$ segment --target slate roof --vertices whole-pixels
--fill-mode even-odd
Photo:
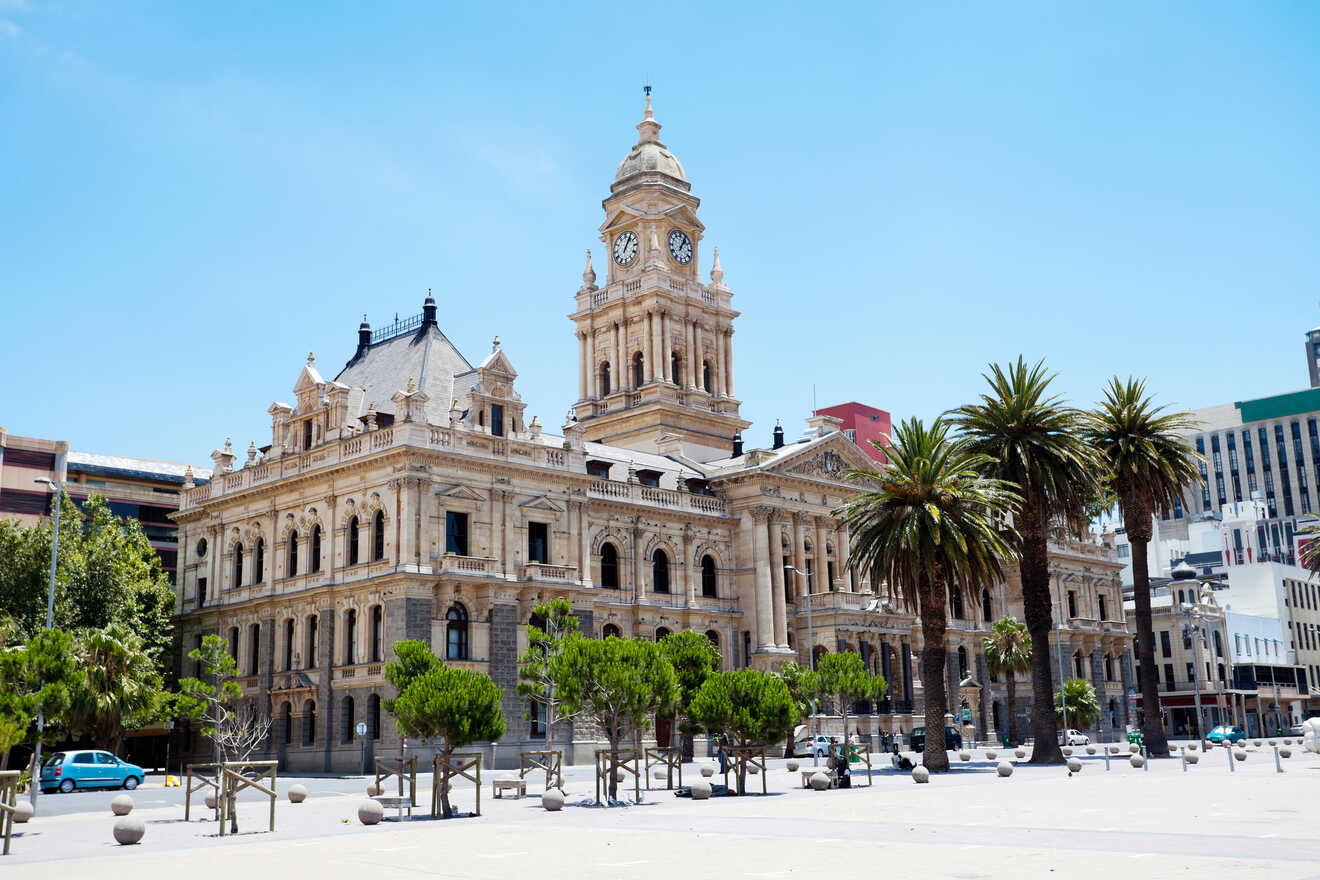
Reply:
[[[70,472],[98,474],[112,476],[120,476],[182,484],[189,464],[139,458],[70,451],[66,459],[66,469]],[[192,469],[196,483],[208,482],[212,473],[212,468],[193,465]]]
[[[406,389],[410,377],[430,398],[426,408],[427,422],[439,424],[447,423],[450,405],[459,395],[455,395],[455,375],[473,369],[468,361],[434,324],[425,324],[417,332],[403,334],[372,345],[361,356],[348,364],[333,380],[350,388],[349,401],[350,412],[356,417],[364,415],[373,403],[378,413],[394,414],[393,394]]]

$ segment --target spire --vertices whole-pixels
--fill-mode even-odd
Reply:
[[[636,126],[639,133],[638,146],[647,143],[652,143],[662,146],[658,136],[662,126],[655,121],[651,101],[651,87],[648,82],[644,87],[645,99],[644,120]]]
[[[713,248],[714,255],[713,264],[710,273],[711,282],[717,285],[721,285],[724,276],[724,272],[720,263],[718,247]]]
[[[584,286],[590,288],[594,288],[597,277],[592,265],[591,252],[589,248],[586,252],[586,263],[584,271],[582,275]]]

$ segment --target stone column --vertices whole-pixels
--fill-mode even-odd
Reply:
[[[1098,742],[1106,742],[1110,740],[1112,733],[1108,716],[1108,701],[1103,662],[1103,652],[1098,645],[1092,650],[1090,655],[1092,680],[1100,707],[1100,711],[1096,724]]]
[[[980,685],[979,714],[978,729],[981,733],[981,738],[994,743],[998,742],[996,732],[993,728],[993,711],[991,707],[992,697],[988,669],[983,653],[977,651],[974,656],[974,672],[976,679]]]
[[[794,575],[794,581],[797,597],[805,597],[808,593],[808,586],[804,573],[806,568],[803,527],[804,515],[796,512],[792,514],[793,536],[793,564],[797,571]]]
[[[774,645],[787,648],[787,628],[783,562],[779,524],[772,518],[767,521],[768,561],[770,569],[772,594],[771,599],[774,633]]]
[[[714,387],[712,393],[723,396],[725,392],[724,372],[724,351],[722,330],[717,326],[714,333],[715,367],[713,378]]]
[[[624,390],[627,386],[627,373],[625,348],[626,342],[626,329],[619,323],[615,323],[614,328],[615,337],[614,342],[614,353],[615,363],[611,370],[611,377],[613,386],[612,390]]]
[[[505,718],[510,720],[504,739],[516,743],[524,739],[527,730],[526,723],[522,719],[527,707],[519,698],[517,692],[518,677],[517,646],[519,623],[518,606],[514,604],[493,604],[490,609],[490,637],[489,666],[491,679],[502,691],[502,707]]]
[[[506,491],[499,492],[500,500],[501,531],[502,545],[500,553],[502,569],[507,577],[517,578],[517,567],[516,546],[514,540],[514,532],[511,520],[511,514],[510,493]]]
[[[317,722],[319,729],[317,733],[322,736],[323,754],[323,772],[330,772],[332,768],[333,734],[335,730],[336,708],[333,697],[334,692],[331,687],[334,671],[333,659],[336,640],[336,615],[333,609],[324,609],[319,611],[318,631],[318,649],[320,656],[317,663],[320,672],[317,693]]]
[[[813,575],[817,592],[826,592],[834,589],[829,579],[829,573],[825,518],[818,516],[814,519],[815,535],[816,539],[814,543],[815,555],[815,563]],[[820,588],[824,583],[824,591]]]
[[[957,653],[958,645],[950,643],[947,647],[946,656],[946,702],[945,711],[955,713],[961,708],[961,693],[959,685],[960,680]],[[956,720],[955,725],[961,727],[961,720]]]
[[[841,521],[836,533],[838,545],[836,551],[841,569],[840,573],[845,583],[845,590],[854,591],[856,585],[852,576],[852,570],[849,564],[850,536],[849,528],[846,522]]]
[[[695,334],[695,322],[687,320],[684,327],[685,337],[689,354],[688,361],[688,389],[694,389],[698,388],[699,364],[699,355],[696,349]]]
[[[578,335],[580,344],[579,394],[579,399],[586,399],[588,394],[587,377],[589,358],[588,352],[587,335],[585,332],[579,331]]]
[[[682,562],[685,579],[686,606],[692,607],[696,604],[697,582],[700,572],[700,567],[692,562],[692,528],[689,524],[684,526],[681,535]]]
[[[590,587],[593,583],[592,560],[591,558],[588,513],[588,503],[584,501],[577,504],[578,556],[579,580],[582,585]]]
[[[596,363],[594,330],[590,329],[584,334],[586,366],[587,394],[583,397],[599,398],[599,390],[598,367]]]
[[[631,547],[631,557],[632,563],[631,567],[633,600],[634,603],[640,602],[644,597],[645,593],[641,572],[641,553],[642,555],[640,517],[634,517],[633,521]]]
[[[754,507],[752,511],[756,608],[755,631],[756,649],[760,650],[774,646],[774,620],[772,608],[772,586],[767,534],[768,509]]]
[[[703,346],[702,331],[700,320],[693,321],[694,345],[694,349],[696,353],[696,362],[694,365],[696,372],[696,380],[695,384],[703,391],[709,391],[704,384],[704,378],[705,372],[703,367],[705,359]]]
[[[726,347],[725,359],[726,379],[726,392],[728,396],[735,397],[734,384],[734,380],[731,339],[733,331],[730,328],[724,336],[724,344]]]
[[[673,382],[670,354],[670,331],[667,311],[660,311],[659,316],[659,330],[660,342],[658,355],[659,357],[658,372],[664,381]]]
[[[410,490],[412,481],[408,477],[396,480],[397,505],[396,552],[396,570],[404,566],[415,565],[417,561],[415,543],[415,517]]]

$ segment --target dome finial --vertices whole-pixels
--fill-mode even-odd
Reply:
[[[648,78],[644,87],[645,98],[644,115],[643,121],[636,126],[639,133],[638,147],[643,144],[652,143],[662,146],[658,137],[661,125],[655,121],[651,100],[651,87]]]
[[[586,252],[586,265],[582,277],[585,285],[590,286],[594,285],[597,279],[592,263],[591,252],[589,248]]]
[[[710,274],[711,281],[716,284],[721,284],[724,276],[724,272],[720,262],[718,247],[713,247],[713,263]]]
[[[649,82],[649,73],[644,80],[644,87],[645,103],[644,118],[649,119],[653,119],[653,112],[651,104],[651,94],[652,88]]]

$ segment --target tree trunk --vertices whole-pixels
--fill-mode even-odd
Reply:
[[[926,733],[922,761],[930,772],[946,772],[949,764],[944,735],[944,717],[947,694],[944,676],[947,652],[945,642],[947,624],[944,591],[942,587],[932,587],[928,582],[920,585],[920,613],[923,645],[921,663]]]
[[[617,733],[608,737],[610,749],[609,758],[608,791],[608,800],[613,801],[617,800],[618,749],[618,743],[619,737]]]
[[[1025,621],[1032,639],[1032,732],[1034,743],[1030,764],[1063,764],[1064,758],[1057,741],[1058,727],[1053,704],[1053,686],[1050,659],[1050,635],[1053,625],[1048,560],[1048,519],[1044,495],[1038,495],[1023,505],[1019,522],[1022,539],[1022,552],[1019,567],[1021,580]]]
[[[442,813],[442,818],[448,819],[454,815],[449,798],[449,792],[450,770],[448,764],[452,759],[453,752],[452,748],[445,748],[442,753],[447,762],[442,769],[441,779],[439,782]]]
[[[1139,673],[1143,715],[1142,736],[1147,755],[1154,757],[1168,757],[1169,750],[1161,716],[1155,655],[1148,562],[1148,548],[1151,513],[1143,504],[1123,504],[1125,523],[1130,521],[1148,525],[1128,529],[1128,536],[1131,545],[1135,611],[1137,630]]]
[[[1009,668],[1006,672],[1006,686],[1008,721],[1008,747],[1015,747],[1019,744],[1016,714],[1016,691],[1015,672]]]

